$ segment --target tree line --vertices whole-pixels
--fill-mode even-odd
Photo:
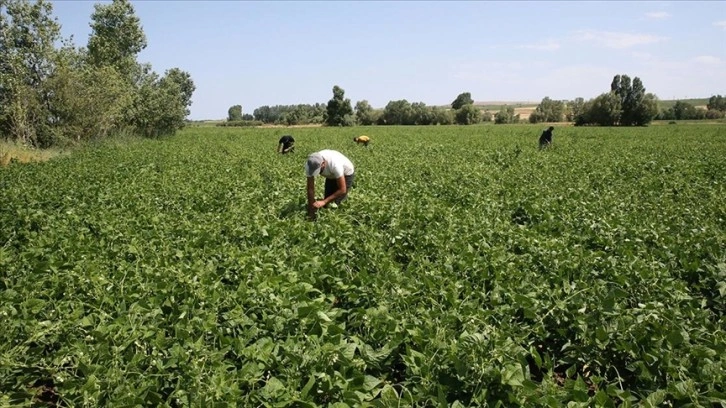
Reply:
[[[241,106],[236,104],[229,110],[228,123],[250,124],[265,123],[290,125],[301,124],[322,124],[330,126],[375,125],[447,125],[452,124],[469,125],[484,122],[493,122],[497,124],[521,123],[521,119],[512,106],[503,106],[493,114],[476,106],[469,92],[460,93],[448,107],[428,106],[422,102],[411,103],[405,99],[391,101],[382,109],[374,109],[367,100],[358,101],[353,108],[349,99],[344,97],[344,90],[336,85],[333,89],[333,97],[327,104],[264,106],[254,110],[254,115],[242,115]],[[609,126],[643,126],[655,119],[722,119],[726,112],[726,98],[716,94],[710,98],[707,109],[697,108],[688,103],[679,101],[670,108],[659,110],[657,96],[647,92],[639,77],[631,78],[627,75],[614,75],[609,91],[587,101],[580,97],[570,101],[544,98],[528,118],[529,123],[573,121],[576,126],[590,125]]]
[[[94,10],[90,17],[91,32],[85,47],[76,47],[71,39],[61,38],[61,26],[52,13],[52,4],[46,1],[0,0],[0,134],[2,138],[35,147],[47,147],[109,137],[121,133],[132,133],[150,137],[172,134],[183,126],[195,87],[190,75],[178,68],[173,68],[160,75],[153,71],[150,64],[137,62],[137,56],[148,44],[140,22],[131,3],[127,0],[114,0],[110,3],[94,5]]]

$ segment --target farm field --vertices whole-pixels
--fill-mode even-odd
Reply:
[[[726,406],[726,125],[683,125],[636,128],[556,127],[552,149],[536,149],[541,125],[260,129],[195,127],[167,139],[108,143],[45,162],[0,167],[0,406],[221,406],[269,407],[664,406]],[[320,211],[316,223],[305,219],[305,155],[325,147],[343,151],[356,165],[356,184],[340,209]],[[288,131],[296,137],[296,154],[275,155],[277,140]],[[371,135],[370,148],[355,145],[353,136]]]

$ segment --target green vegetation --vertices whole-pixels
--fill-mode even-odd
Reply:
[[[273,154],[281,129],[188,128],[173,138],[141,139],[90,147],[49,162],[0,167],[0,405],[117,406],[454,406],[714,406],[726,404],[726,357],[726,206],[726,127],[689,125],[624,128],[556,128],[553,148],[538,151],[539,126],[475,126],[293,129],[298,153],[284,156]],[[357,177],[349,199],[338,210],[322,210],[316,223],[305,220],[303,157],[323,147],[341,150],[355,162]],[[371,135],[373,143],[367,150],[350,141],[360,134]]]
[[[95,5],[90,20],[91,31],[86,48],[78,48],[60,35],[60,24],[52,14],[52,4],[46,1],[0,0],[0,138],[26,146],[43,148],[74,145],[126,133],[133,133],[149,137],[172,134],[184,125],[195,87],[189,74],[177,68],[168,69],[162,77],[153,71],[150,65],[137,62],[136,57],[147,45],[140,21],[129,0],[115,0],[109,3]]]

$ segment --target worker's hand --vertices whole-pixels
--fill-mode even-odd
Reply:
[[[324,201],[320,200],[313,202],[313,206],[316,210],[317,209],[324,207],[326,203]]]

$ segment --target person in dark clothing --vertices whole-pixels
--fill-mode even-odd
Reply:
[[[549,129],[544,130],[539,139],[539,145],[540,149],[545,148],[551,145],[552,139],[552,132],[554,129],[553,125],[548,128]]]
[[[278,143],[278,152],[282,154],[294,152],[294,142],[295,142],[294,138],[290,135],[286,135],[282,136]]]

